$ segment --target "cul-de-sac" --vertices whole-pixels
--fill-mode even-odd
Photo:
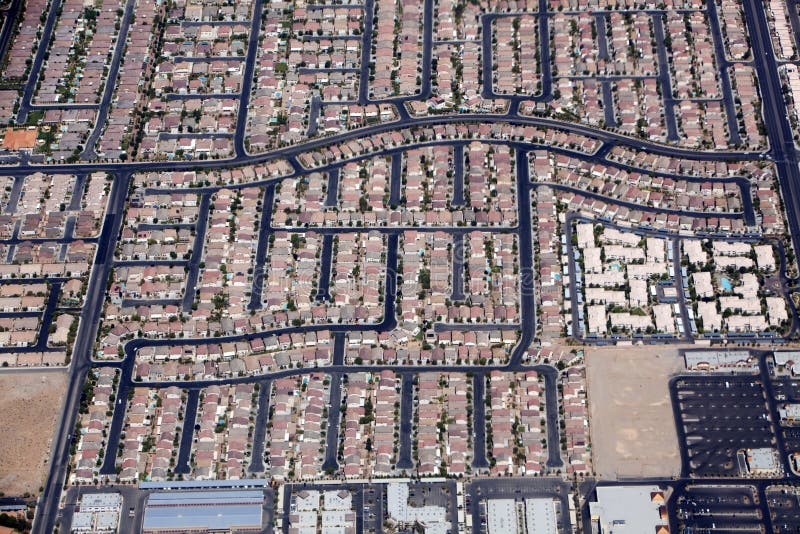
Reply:
[[[779,534],[800,532],[800,0],[233,0],[1,0],[0,25],[0,533],[197,534]]]

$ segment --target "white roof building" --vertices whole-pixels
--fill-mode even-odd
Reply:
[[[488,534],[519,534],[517,519],[516,504],[514,499],[491,499],[487,501],[487,526]]]
[[[81,496],[80,508],[82,512],[91,512],[112,511],[119,510],[122,505],[122,496],[118,493],[92,493]]]
[[[387,509],[389,517],[401,525],[420,524],[424,529],[425,534],[446,534],[451,524],[447,520],[447,512],[444,507],[436,506],[411,506],[408,501],[409,493],[408,483],[394,482],[388,484],[387,493]]]
[[[558,502],[549,498],[529,498],[525,500],[525,513],[527,534],[557,534],[557,516],[556,514]]]
[[[634,534],[653,533],[658,534],[660,527],[666,525],[661,518],[660,509],[664,504],[664,498],[663,494],[658,486],[601,486],[596,489],[597,501],[589,503],[591,520],[598,525],[600,534]]]

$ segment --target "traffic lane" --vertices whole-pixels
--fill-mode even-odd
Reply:
[[[270,407],[272,383],[270,379],[258,384],[259,389],[257,415],[253,435],[251,462],[247,472],[254,473],[261,473],[265,471],[264,460],[264,453],[266,433]]]
[[[91,272],[84,307],[79,324],[73,351],[73,359],[70,369],[70,380],[52,448],[50,464],[46,481],[39,500],[39,506],[34,522],[34,530],[38,532],[51,532],[57,517],[62,487],[70,461],[70,447],[72,440],[81,392],[91,365],[91,348],[94,342],[99,324],[106,282],[110,273],[110,264],[99,260],[113,253],[117,237],[121,229],[121,216],[130,179],[130,174],[116,175],[107,206],[107,213],[101,233],[109,238],[105,241],[101,241],[97,251],[94,266]]]

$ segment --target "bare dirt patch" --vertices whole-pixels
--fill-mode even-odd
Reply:
[[[598,476],[609,479],[624,477],[667,477],[680,474],[680,457],[668,386],[669,378],[685,369],[675,347],[636,346],[629,347],[588,348],[586,353],[588,392],[591,422],[591,434],[594,469]]]
[[[36,495],[46,476],[46,467],[50,454],[50,445],[62,408],[67,376],[65,372],[0,373],[0,426],[3,436],[0,442],[0,490],[9,496],[17,496],[28,492]]]

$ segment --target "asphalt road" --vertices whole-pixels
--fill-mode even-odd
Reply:
[[[253,436],[253,444],[251,454],[251,461],[247,472],[254,473],[262,473],[265,471],[264,456],[265,441],[270,408],[272,382],[269,379],[259,384],[258,409]]]
[[[178,458],[174,472],[177,474],[187,474],[191,472],[190,460],[198,408],[200,389],[192,389],[188,391],[186,404],[185,415],[182,424],[179,453]]]
[[[127,44],[127,36],[134,10],[136,0],[127,0],[116,41],[111,62],[109,66],[99,110],[94,126],[85,143],[80,159],[91,160],[97,157],[95,149],[101,134],[104,131],[108,115],[110,111],[120,67]]]
[[[48,15],[38,43],[38,47],[30,69],[28,79],[24,86],[22,95],[19,101],[19,108],[17,116],[17,124],[24,124],[27,120],[27,116],[31,108],[31,104],[34,93],[47,50],[58,18],[62,0],[52,0],[50,4]]]
[[[52,446],[52,451],[46,483],[40,497],[34,527],[35,532],[50,533],[56,521],[61,491],[70,461],[70,449],[82,388],[91,365],[91,352],[102,313],[107,279],[110,273],[111,262],[106,261],[113,253],[116,242],[116,237],[120,232],[123,208],[126,197],[130,175],[121,175],[116,177],[108,202],[107,215],[102,233],[107,238],[100,241],[85,298],[84,311],[81,315],[73,351],[70,373],[63,409]]]

